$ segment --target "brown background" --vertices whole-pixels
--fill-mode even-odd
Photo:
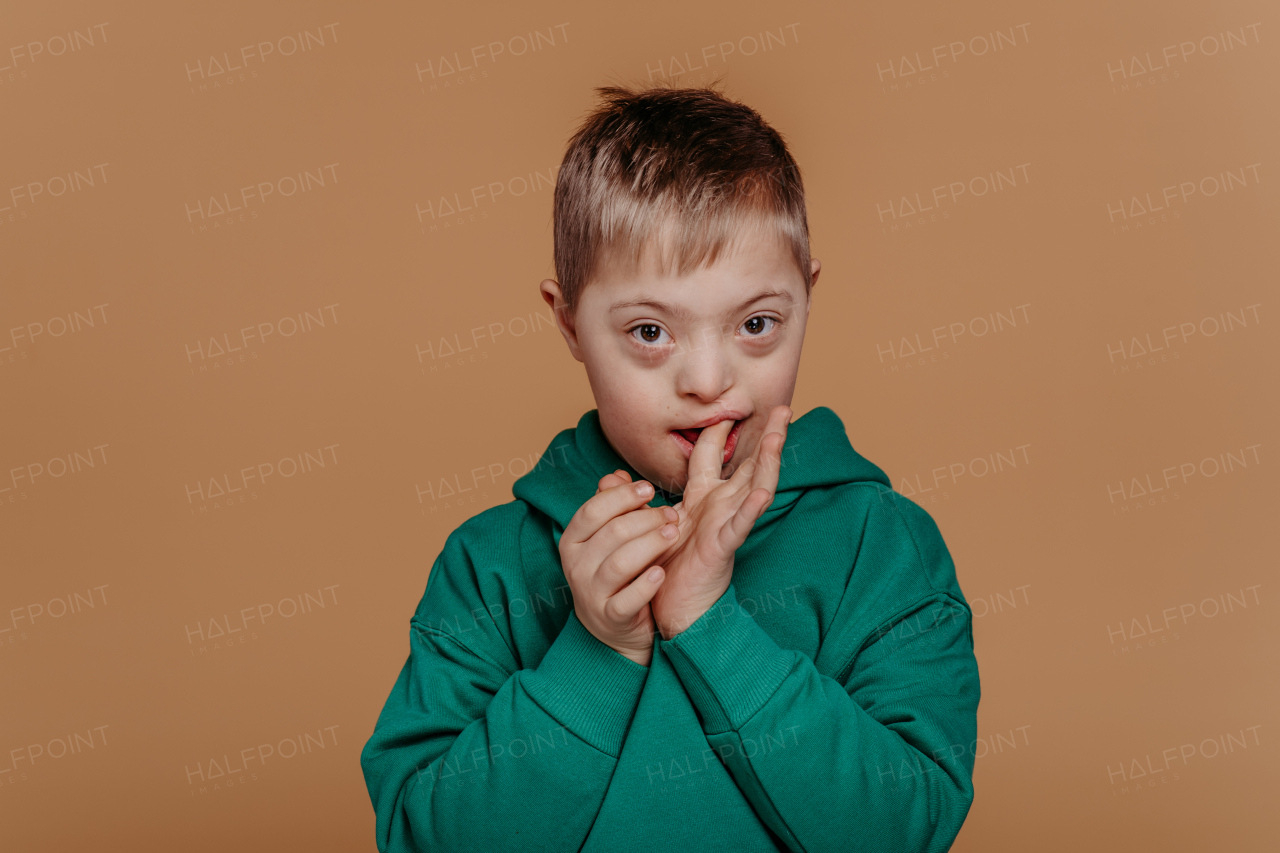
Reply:
[[[938,520],[973,608],[983,688],[974,805],[956,850],[1273,850],[1277,824],[1277,606],[1275,602],[1276,292],[1278,26],[1273,2],[936,4],[647,3],[609,10],[596,3],[468,4],[273,3],[8,5],[0,31],[0,173],[0,490],[0,817],[6,850],[373,850],[373,819],[357,758],[407,652],[407,622],[447,534],[467,517],[505,500],[532,458],[593,404],[585,376],[549,323],[535,288],[551,262],[549,178],[598,84],[669,74],[689,56],[686,83],[717,76],[785,133],[806,175],[814,253],[824,264],[794,408],[833,407],[858,448]],[[245,749],[302,738],[299,753],[208,780]],[[302,469],[219,495],[244,469],[302,455]],[[240,188],[270,182],[273,194],[241,203]],[[285,196],[299,171],[312,173],[308,190]],[[973,179],[1004,173],[999,193]],[[475,209],[441,216],[455,196]],[[242,210],[209,215],[224,196]],[[215,637],[211,619],[243,631]],[[310,48],[285,55],[304,29]]]

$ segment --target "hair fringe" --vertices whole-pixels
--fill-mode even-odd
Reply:
[[[662,270],[685,273],[716,260],[734,248],[744,233],[772,229],[787,242],[809,289],[809,239],[802,176],[781,135],[754,110],[718,91],[719,79],[704,87],[681,87],[666,81],[641,87],[610,85],[597,88],[600,101],[570,141],[556,181],[553,224],[556,271],[568,309],[575,312],[581,293],[606,257],[621,257],[637,264],[646,250],[653,250]]]

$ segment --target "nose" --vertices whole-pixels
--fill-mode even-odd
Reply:
[[[695,332],[682,348],[676,381],[676,391],[681,396],[692,396],[703,402],[714,402],[733,384],[733,367],[728,351],[728,343],[721,329],[704,328]]]

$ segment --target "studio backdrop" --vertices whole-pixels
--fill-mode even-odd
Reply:
[[[1277,190],[1280,186],[1280,22],[1274,2],[892,3],[225,3],[8,3],[0,27],[0,818],[5,850],[374,850],[373,815],[357,759],[408,651],[409,620],[447,535],[468,517],[505,501],[554,436],[594,405],[582,366],[571,358],[535,288],[552,270],[551,199],[563,147],[604,84],[720,82],[784,133],[803,171],[814,255],[823,260],[793,409],[834,408],[855,446],[940,525],[971,608],[982,686],[973,807],[955,850],[1274,850],[1280,752],[1277,530]]]

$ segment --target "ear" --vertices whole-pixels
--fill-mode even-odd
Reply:
[[[809,297],[806,304],[806,316],[812,305],[812,289],[816,287],[821,269],[821,261],[815,258],[811,258],[810,268],[811,272],[810,285],[807,295]]]
[[[572,355],[579,363],[584,361],[578,341],[576,331],[575,317],[569,311],[561,290],[559,283],[552,279],[545,279],[540,284],[539,289],[543,299],[551,308],[558,328],[565,339]]]

